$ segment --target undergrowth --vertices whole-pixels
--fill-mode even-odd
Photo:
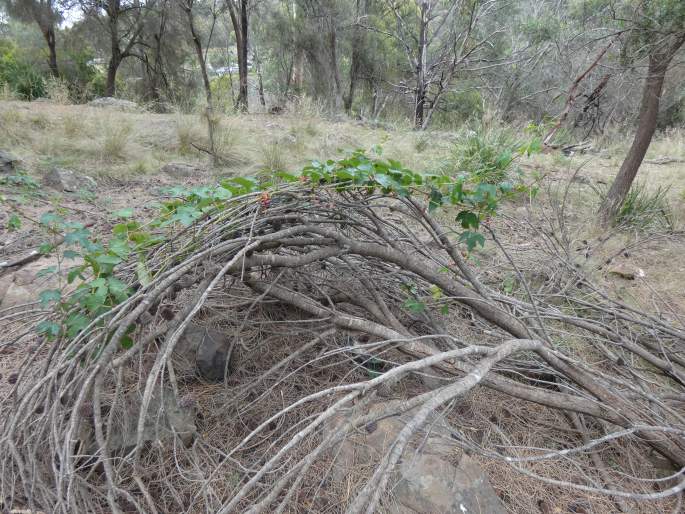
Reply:
[[[232,197],[253,196],[256,203],[265,211],[273,201],[279,201],[284,187],[330,187],[339,192],[355,191],[367,195],[426,197],[429,211],[444,207],[456,208],[455,222],[463,229],[458,240],[470,251],[484,244],[485,238],[479,231],[481,221],[495,214],[502,199],[525,189],[523,185],[514,186],[506,180],[498,184],[474,183],[462,175],[456,177],[443,174],[417,173],[391,159],[385,160],[369,157],[362,151],[356,151],[339,160],[315,161],[294,174],[276,170],[267,180],[250,177],[234,177],[223,180],[218,185],[197,187],[190,189],[176,187],[167,191],[168,199],[162,203],[157,217],[144,223],[133,219],[134,209],[128,208],[113,213],[120,221],[113,226],[111,238],[96,237],[82,223],[68,222],[58,214],[47,213],[39,221],[53,240],[64,233],[64,244],[60,246],[61,259],[82,259],[82,263],[68,270],[67,281],[70,285],[78,278],[82,282],[71,296],[64,298],[61,290],[41,291],[40,298],[45,307],[54,305],[56,317],[43,321],[37,329],[48,338],[66,337],[70,340],[92,323],[101,323],[101,316],[129,297],[134,290],[115,276],[118,267],[135,261],[139,285],[144,286],[152,279],[146,265],[145,254],[172,234],[174,228],[188,227],[198,220],[221,212]],[[58,245],[47,242],[39,251],[44,254],[56,251]],[[45,274],[60,273],[58,269],[46,269]],[[128,337],[124,344],[134,344]]]
[[[489,128],[481,126],[473,130],[464,131],[457,139],[450,156],[443,167],[444,171],[448,173],[460,172],[469,174],[475,181],[487,183],[497,183],[508,179],[516,170],[513,165],[516,157],[521,154],[531,150],[530,146],[522,147],[522,143],[515,139],[510,131],[503,128]],[[534,142],[535,148],[539,146],[539,142]]]
[[[632,186],[628,193],[624,202],[614,219],[614,225],[620,228],[628,228],[640,230],[656,229],[673,230],[673,213],[668,198],[670,186],[657,186],[655,190],[648,188],[645,183],[637,181]],[[608,190],[605,186],[603,189],[594,189],[602,202],[606,197]]]

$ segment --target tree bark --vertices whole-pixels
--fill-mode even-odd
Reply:
[[[347,113],[351,114],[356,88],[360,73],[361,61],[361,56],[363,44],[364,32],[360,25],[360,21],[361,17],[365,16],[368,11],[368,0],[356,0],[356,17],[357,21],[355,25],[353,33],[352,48],[350,66],[350,77],[348,93],[344,99],[344,108]]]
[[[107,72],[105,93],[104,94],[105,97],[113,97],[116,92],[116,76],[121,60],[120,52],[117,45],[116,50],[112,48],[113,53],[109,60]]]
[[[420,21],[418,47],[418,52],[416,66],[416,89],[415,104],[414,125],[416,129],[422,129],[424,120],[424,112],[426,100],[426,58],[428,14],[429,7],[428,2],[423,1],[420,6]]]
[[[248,48],[248,0],[240,0],[238,5],[235,0],[228,0],[227,5],[236,38],[236,48],[238,56],[239,80],[239,93],[236,102],[236,107],[243,112],[248,112]]]
[[[337,113],[343,108],[342,87],[338,65],[337,50],[337,34],[334,17],[330,15],[329,20],[330,63],[331,71],[333,80],[334,92],[334,109]]]
[[[105,93],[105,97],[113,97],[116,92],[116,75],[122,59],[119,43],[118,23],[119,9],[119,1],[109,3],[107,11],[110,39],[111,54],[108,66]]]
[[[210,145],[209,152],[212,156],[215,165],[217,161],[215,139],[215,125],[216,123],[213,111],[211,84],[207,70],[205,55],[203,52],[202,43],[195,27],[193,12],[193,0],[187,0],[183,6],[187,16],[191,36],[200,68],[207,102],[206,113],[209,143]]]
[[[48,46],[49,52],[48,64],[51,73],[53,77],[58,78],[59,74],[57,59],[56,46],[56,39],[55,37],[54,26],[46,27],[46,28],[43,32],[44,37]]]
[[[685,42],[685,34],[665,51],[655,51],[651,53],[649,58],[648,73],[644,85],[638,121],[638,126],[630,149],[610,189],[599,210],[599,216],[600,224],[605,227],[609,225],[619,211],[629,191],[650,144],[656,128],[660,101],[666,72],[673,57],[678,50]]]

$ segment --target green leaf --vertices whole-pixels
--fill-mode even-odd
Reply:
[[[14,214],[12,214],[9,219],[7,223],[7,229],[10,231],[15,231],[21,228],[22,223],[21,220],[18,215]]]
[[[437,189],[433,188],[430,194],[429,207],[429,211],[433,211],[442,205],[443,196],[441,192]]]
[[[422,313],[425,309],[425,304],[413,298],[409,298],[404,305],[407,309],[415,313]]]
[[[130,349],[135,343],[131,336],[131,334],[136,330],[136,324],[132,324],[127,327],[124,335],[121,340],[120,343],[123,349]]]
[[[134,346],[134,342],[132,338],[127,335],[123,335],[120,341],[120,343],[121,347],[126,350],[130,349]]]
[[[40,278],[43,277],[51,275],[57,273],[57,267],[55,266],[48,266],[50,267],[43,268],[36,273],[36,277]]]
[[[129,218],[133,216],[134,212],[133,208],[124,208],[113,212],[112,213],[113,216],[119,218],[125,219]]]
[[[52,252],[54,248],[54,246],[50,243],[46,242],[41,244],[38,251],[42,254],[46,255]]]
[[[39,298],[41,303],[44,307],[48,306],[52,302],[59,302],[62,295],[61,290],[57,289],[53,289],[49,290],[44,290],[39,293]]]
[[[470,211],[460,211],[456,217],[456,221],[461,223],[461,226],[465,229],[473,228],[477,229],[479,225],[479,220],[478,216],[474,213]]]
[[[86,266],[79,266],[70,270],[67,275],[67,283],[69,284],[73,283],[76,278],[80,278],[83,279],[82,272],[84,271],[85,267]]]
[[[69,316],[65,321],[67,328],[67,336],[71,338],[75,337],[78,333],[89,325],[90,319],[84,315],[80,313],[74,313]]]
[[[64,240],[65,244],[69,245],[77,243],[86,249],[90,244],[89,238],[91,234],[90,231],[84,228],[79,228],[67,233]]]
[[[63,257],[66,259],[75,259],[81,256],[80,253],[77,252],[73,250],[65,250],[63,253]]]
[[[275,173],[276,177],[280,178],[286,182],[294,182],[298,180],[299,176],[297,175],[281,171],[279,171]]]
[[[110,265],[114,265],[118,264],[123,261],[119,256],[115,255],[107,254],[96,256],[95,261],[101,264]]]
[[[60,325],[52,321],[48,320],[44,320],[39,323],[36,327],[37,333],[43,335],[50,340],[55,338],[59,335],[60,329]]]
[[[127,299],[129,295],[129,287],[125,283],[118,279],[114,277],[110,277],[108,280],[108,287],[111,294],[113,295],[117,302],[121,303]]]
[[[449,306],[450,305],[446,304],[442,306],[440,310],[441,314],[446,315],[450,314],[449,313]]]
[[[431,285],[429,289],[430,289],[431,295],[434,300],[438,300],[442,298],[443,294],[442,290],[436,285]]]
[[[131,251],[131,249],[127,241],[120,239],[112,239],[109,244],[109,250],[117,256],[123,260],[127,259]]]
[[[64,223],[64,219],[62,217],[50,212],[47,212],[42,215],[40,219],[40,223],[46,226],[61,225]]]
[[[485,239],[483,235],[479,233],[471,231],[465,231],[460,236],[459,240],[466,243],[469,252],[471,252],[479,243],[481,247],[484,247]]]
[[[139,260],[137,264],[136,269],[136,274],[139,281],[142,286],[147,286],[151,282],[152,278],[146,264],[143,260]]]

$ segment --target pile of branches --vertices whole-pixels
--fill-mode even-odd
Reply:
[[[386,416],[410,412],[411,417],[370,475],[364,476],[343,507],[348,512],[377,512],[394,478],[393,471],[413,435],[433,416],[480,387],[565,414],[589,429],[571,445],[523,449],[503,444],[487,448],[455,428],[454,444],[486,459],[501,460],[522,474],[531,474],[527,462],[572,459],[592,477],[605,465],[587,456],[627,440],[644,455],[657,452],[681,471],[670,477],[634,476],[639,469],[612,470],[640,488],[617,488],[607,472],[603,481],[565,481],[537,475],[550,484],[609,495],[616,503],[677,498],[685,487],[685,418],[681,407],[685,392],[684,328],[611,299],[583,276],[558,239],[540,234],[557,286],[535,289],[489,225],[487,248],[509,263],[520,287],[502,293],[501,282],[479,268],[456,241],[458,233],[442,225],[418,198],[294,184],[265,196],[257,193],[231,198],[221,211],[207,215],[173,237],[149,249],[144,259],[153,279],[140,283],[135,257],[117,275],[136,291],[73,338],[44,341],[28,356],[11,395],[1,404],[0,489],[6,507],[21,505],[52,512],[255,512],[296,510],[304,485],[322,482],[331,450],[348,436]],[[206,385],[179,373],[172,364],[175,348],[190,322],[212,325],[232,337],[231,354],[240,357],[220,384]],[[170,390],[180,403],[196,402],[204,413],[203,425],[192,442],[153,446],[145,438],[145,427],[158,390]],[[123,452],[112,450],[113,426],[129,413],[124,397],[140,397],[135,445]],[[402,401],[365,411],[385,391],[402,391]],[[93,428],[95,445],[79,444],[83,424]],[[132,347],[121,347],[127,335],[136,342]],[[331,427],[330,421],[344,413],[343,422]],[[364,363],[373,361],[377,367],[372,374]]]

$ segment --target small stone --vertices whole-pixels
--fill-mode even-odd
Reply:
[[[608,269],[607,272],[612,275],[622,278],[626,280],[634,280],[637,278],[644,278],[646,275],[643,269],[639,268],[635,268],[628,266],[624,264],[619,264]]]
[[[205,380],[211,382],[222,382],[225,376],[230,375],[231,371],[235,366],[235,354],[228,355],[231,350],[231,338],[220,331],[192,323],[188,326],[175,347],[174,355],[177,361],[175,365],[180,373],[198,375]]]
[[[18,378],[18,373],[13,373],[9,375],[7,380],[9,384],[14,384],[17,382]]]
[[[94,179],[88,176],[83,175],[79,175],[72,171],[66,169],[55,167],[45,176],[43,182],[46,186],[51,187],[59,191],[70,192],[76,192],[81,190],[94,191],[97,185]]]
[[[505,514],[506,509],[489,482],[487,475],[478,464],[464,453],[458,455],[458,446],[450,436],[454,431],[443,418],[435,416],[416,434],[393,472],[393,498],[399,508],[398,512],[459,514],[472,513]],[[344,481],[348,475],[360,469],[369,469],[385,452],[389,451],[398,435],[415,414],[415,410],[399,415],[381,418],[374,422],[374,429],[356,433],[348,437],[333,449],[334,458],[330,476],[336,481]],[[329,427],[332,431],[345,422],[346,415],[342,414],[330,421]],[[382,410],[389,405],[385,403],[370,407],[369,412]],[[453,463],[458,456],[458,465]]]
[[[0,173],[11,173],[15,172],[17,168],[20,163],[20,160],[12,154],[6,151],[0,150]]]
[[[175,178],[187,178],[199,175],[204,173],[205,169],[199,166],[185,163],[168,163],[162,167],[160,171]]]
[[[100,97],[102,98],[97,98],[89,102],[88,105],[92,107],[104,108],[126,112],[140,112],[141,110],[140,106],[134,102],[129,101],[112,97]]]

